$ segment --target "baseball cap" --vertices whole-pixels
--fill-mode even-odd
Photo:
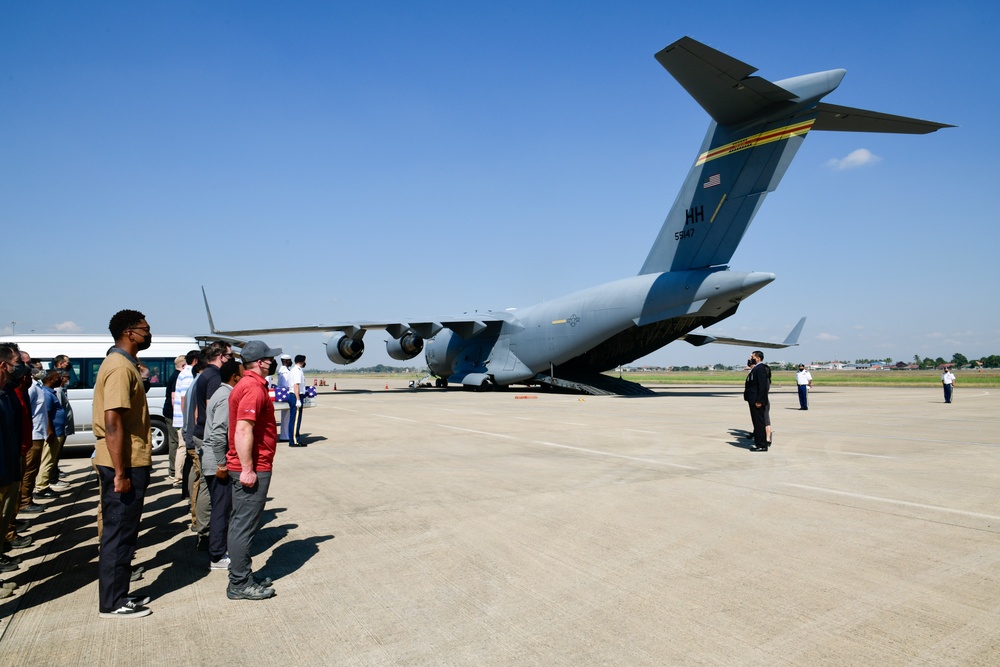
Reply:
[[[248,341],[242,348],[240,357],[244,363],[252,362],[267,358],[272,358],[281,354],[282,350],[279,348],[273,349],[268,347],[267,344],[259,340]]]

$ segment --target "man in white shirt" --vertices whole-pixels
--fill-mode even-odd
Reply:
[[[302,398],[305,392],[304,366],[307,358],[303,355],[296,355],[294,364],[288,374],[289,391],[287,399],[289,407],[289,421],[288,438],[290,447],[303,447],[308,446],[300,441],[300,432],[302,413]]]
[[[803,364],[800,364],[796,377],[798,396],[801,410],[808,410],[808,393],[812,386],[812,377],[810,373]]]
[[[944,393],[945,403],[952,403],[953,390],[955,382],[955,376],[948,367],[943,371],[942,378],[941,377]]]

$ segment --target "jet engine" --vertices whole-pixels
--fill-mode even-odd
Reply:
[[[342,334],[335,338],[331,338],[326,344],[326,352],[329,359],[336,364],[347,365],[357,361],[362,355],[365,348],[363,340],[359,339],[354,339]]]
[[[398,339],[390,339],[386,341],[387,352],[392,359],[402,361],[411,359],[419,354],[424,349],[424,338],[414,333],[410,332],[405,334]]]

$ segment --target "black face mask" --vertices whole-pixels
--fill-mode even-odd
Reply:
[[[143,382],[144,392],[147,394],[151,387],[151,383],[149,379],[144,379]]]
[[[747,360],[747,366],[754,366],[756,363],[755,359],[752,357]]]
[[[275,372],[277,368],[277,363],[273,358],[270,362],[268,370],[267,375],[273,375]]]
[[[27,375],[28,375],[31,369],[29,366],[22,361],[19,361],[15,366],[13,370],[10,374],[12,379],[16,382],[20,380]]]
[[[151,346],[152,338],[151,332],[145,335],[140,343],[138,343],[138,350],[141,351],[146,350]]]

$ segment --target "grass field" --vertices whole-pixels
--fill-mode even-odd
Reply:
[[[812,371],[814,386],[871,386],[914,387],[939,386],[941,374],[935,371]],[[622,378],[646,385],[666,384],[727,385],[743,385],[746,376],[744,372],[706,371],[702,372],[650,373],[624,373]],[[970,371],[960,371],[956,373],[956,387],[970,386],[983,387],[1000,387],[1000,370],[989,369],[982,372]],[[773,371],[771,384],[779,386],[795,385],[795,371]]]
[[[940,385],[940,373],[935,371],[812,371],[814,386],[855,386],[928,387]],[[623,373],[622,378],[645,385],[743,385],[746,375],[742,372],[720,371],[702,371],[698,372],[631,373]],[[1000,369],[989,369],[982,372],[970,371],[960,371],[956,373],[956,387],[1000,387]],[[424,373],[408,374],[339,372],[322,373],[308,372],[309,378],[322,377],[331,382],[337,378],[363,377],[367,378],[406,379],[420,379]],[[795,373],[791,371],[773,371],[772,384],[779,386],[795,385]],[[608,374],[617,376],[617,372]]]

